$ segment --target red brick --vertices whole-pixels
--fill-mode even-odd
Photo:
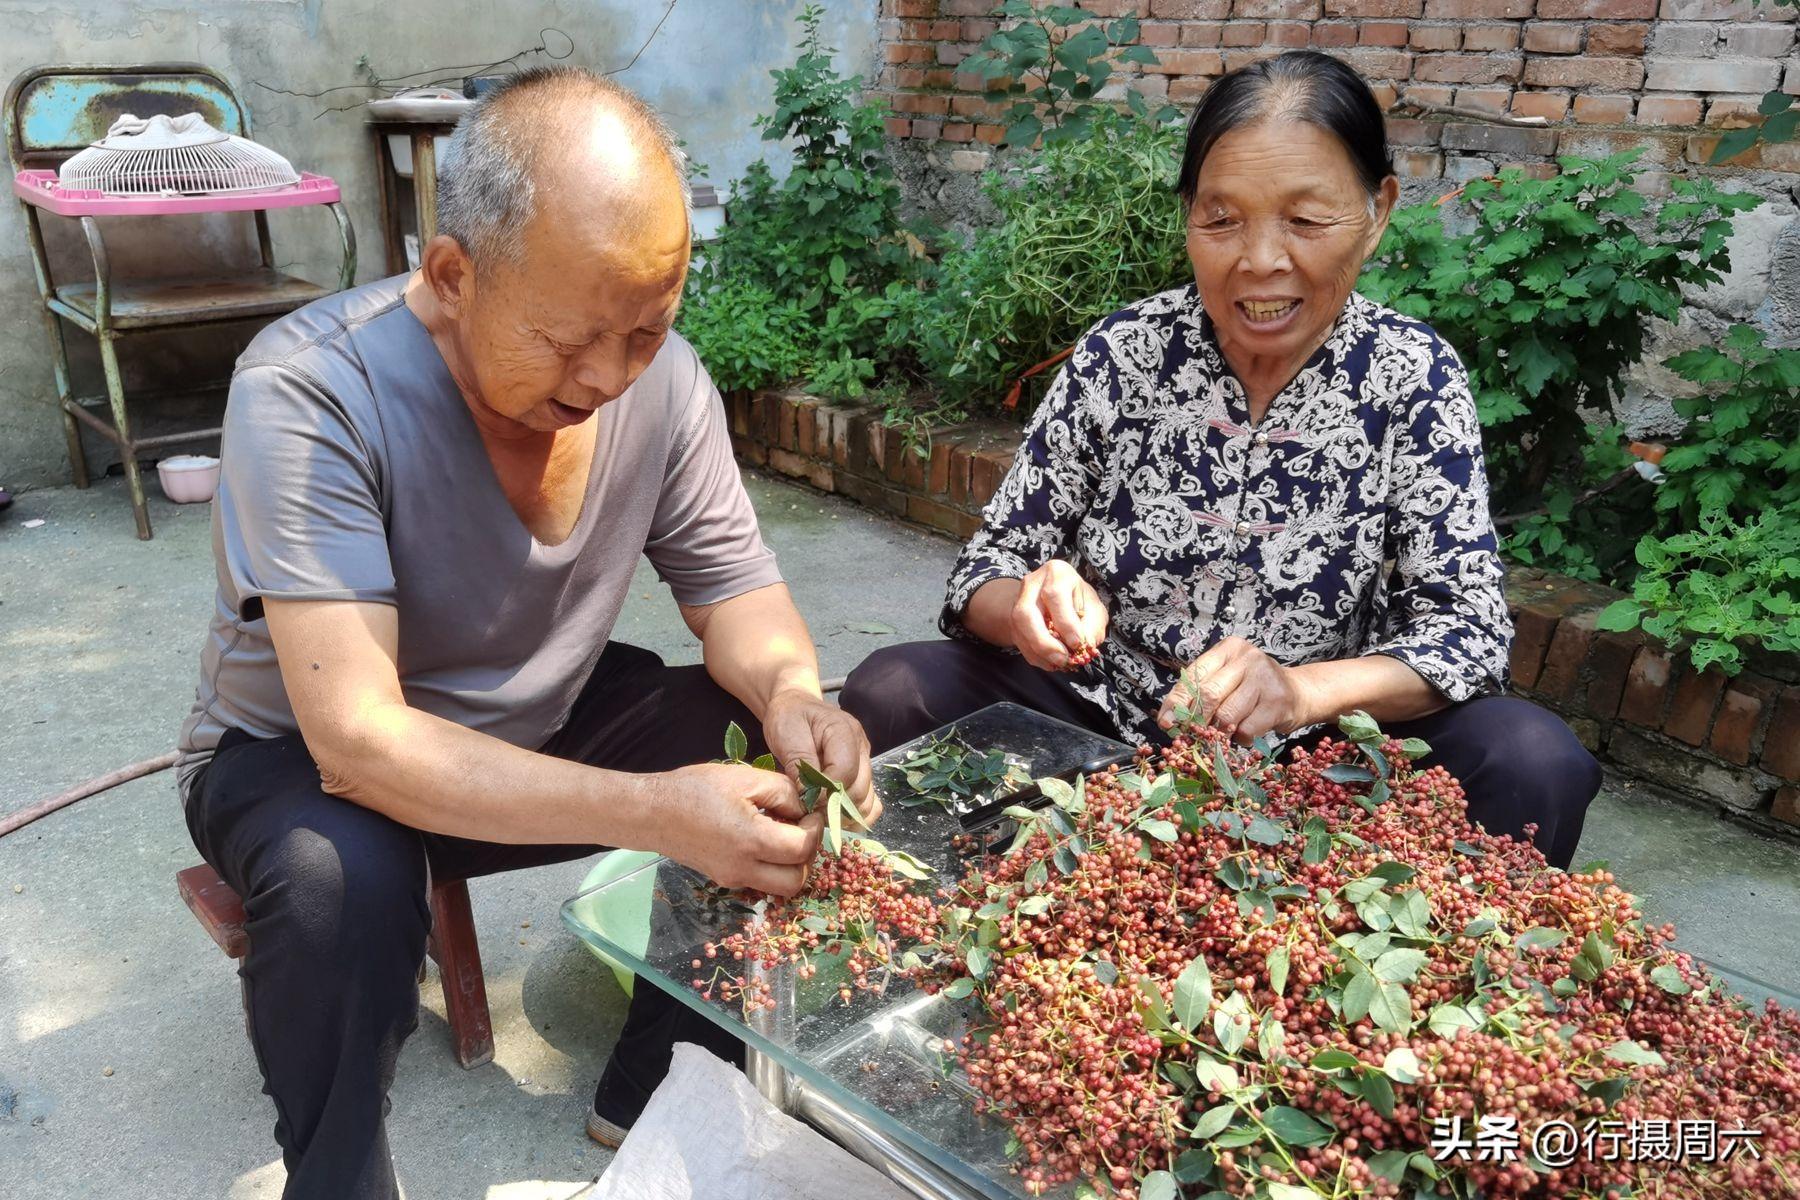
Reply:
[[[1221,44],[1227,47],[1247,47],[1263,45],[1265,39],[1265,27],[1262,23],[1234,21],[1225,25],[1222,33]]]
[[[1005,131],[1004,126],[983,124],[975,127],[976,140],[989,145],[997,145],[1003,140]]]
[[[1773,20],[1792,20],[1792,10],[1750,0],[1661,0],[1659,14],[1664,20],[1697,21],[1729,20],[1736,21]]]
[[[1443,170],[1443,156],[1439,152],[1404,149],[1396,149],[1393,153],[1396,175],[1401,178],[1440,178]]]
[[[1195,76],[1171,80],[1167,97],[1171,103],[1180,103],[1196,101],[1203,95],[1210,85],[1211,79],[1204,77]]]
[[[1573,115],[1577,122],[1592,124],[1628,124],[1631,120],[1633,109],[1633,98],[1628,95],[1603,95],[1577,94],[1573,103]]]
[[[904,431],[898,427],[882,425],[880,430],[883,441],[883,476],[892,483],[901,483],[906,479],[908,460],[912,455],[906,444]]]
[[[1650,26],[1642,23],[1619,23],[1615,24],[1596,24],[1589,27],[1587,45],[1589,53],[1601,56],[1641,56],[1645,51]]]
[[[1665,709],[1672,666],[1670,655],[1666,650],[1647,645],[1637,651],[1628,674],[1626,687],[1618,712],[1619,719],[1648,729],[1659,729]]]
[[[954,535],[958,534],[963,522],[967,520],[968,515],[943,503],[919,496],[911,496],[906,499],[906,517],[910,520]]]
[[[1611,721],[1617,714],[1623,698],[1631,667],[1637,652],[1645,640],[1641,632],[1598,631],[1589,657],[1590,679],[1586,700],[1588,714],[1600,720]]]
[[[916,139],[934,140],[941,137],[943,126],[941,121],[933,120],[913,119],[912,124],[912,136]]]
[[[1619,91],[1637,90],[1644,82],[1645,68],[1641,60],[1629,58],[1598,58],[1585,56],[1576,58],[1531,59],[1524,66],[1523,80],[1527,85],[1549,87],[1592,88]],[[1674,85],[1678,90],[1686,85]]]
[[[921,492],[925,489],[929,464],[929,449],[919,442],[906,443],[903,431],[903,437],[901,458],[903,465],[900,482],[907,488]]]
[[[1406,98],[1426,105],[1445,106],[1450,105],[1454,98],[1454,89],[1446,86],[1414,84],[1405,89]],[[1437,144],[1441,139],[1442,124],[1438,122],[1430,122],[1439,131],[1431,144]]]
[[[930,116],[944,116],[948,111],[948,99],[943,96],[908,92],[894,96],[890,105],[895,111]],[[914,136],[926,136],[919,133],[915,122]]]
[[[1800,686],[1791,686],[1784,689],[1777,704],[1773,718],[1765,736],[1759,765],[1767,772],[1791,780],[1800,780]]]
[[[740,460],[755,466],[761,466],[767,463],[769,451],[763,443],[749,437],[732,435],[731,442],[735,456]]]
[[[1581,672],[1596,631],[1596,613],[1592,609],[1562,617],[1547,649],[1544,666],[1535,686],[1537,691],[1556,700],[1571,701],[1580,693],[1579,681]]]
[[[1418,59],[1412,77],[1420,81],[1461,84],[1512,81],[1519,80],[1522,62],[1518,54],[1442,54],[1422,56]]]
[[[1280,55],[1282,48],[1265,45],[1259,47],[1230,49],[1223,52],[1223,67],[1228,72]],[[1338,51],[1338,57],[1358,53],[1358,50]],[[1369,51],[1369,53],[1384,54],[1395,53],[1387,50]]]
[[[1231,0],[1150,0],[1150,17],[1185,19],[1222,19],[1228,15]]]
[[[1645,86],[1653,90],[1743,93],[1758,93],[1773,89],[1780,85],[1781,68],[1777,62],[1754,59],[1704,59],[1652,57],[1646,60]]]
[[[1503,87],[1465,88],[1458,89],[1454,103],[1459,107],[1464,107],[1496,114],[1506,114],[1512,93],[1510,89]]]
[[[1601,157],[1612,154],[1636,151],[1639,156],[1637,163],[1641,167],[1675,166],[1681,162],[1685,141],[1680,135],[1652,133],[1638,130],[1599,129],[1582,127],[1564,129],[1557,151],[1562,155]]]
[[[1556,152],[1557,133],[1554,129],[1453,122],[1445,126],[1441,144],[1447,149],[1476,153],[1489,157],[1498,156],[1512,158],[1545,155]]]
[[[1215,51],[1181,49],[1159,53],[1159,64],[1145,66],[1145,71],[1170,75],[1216,75],[1222,72],[1221,56]]]
[[[795,404],[796,436],[795,451],[809,459],[817,454],[817,403],[810,398]]]
[[[1583,26],[1569,22],[1533,21],[1524,26],[1522,43],[1525,50],[1532,53],[1565,54],[1575,54],[1581,50],[1583,39]]]
[[[1675,685],[1669,713],[1663,725],[1663,733],[1690,745],[1701,746],[1707,739],[1715,709],[1724,686],[1725,676],[1715,669],[1698,672],[1686,669]]]
[[[1140,25],[1139,43],[1151,47],[1173,47],[1180,42],[1181,25],[1169,22],[1149,22]]]
[[[956,440],[953,435],[933,436],[930,445],[930,454],[924,489],[931,496],[941,499],[948,497],[950,472]]]
[[[1705,120],[1706,125],[1718,128],[1742,128],[1761,123],[1762,118],[1759,112],[1760,98],[1749,98],[1721,97],[1712,99],[1707,105]]]
[[[1366,44],[1404,46],[1410,44],[1413,49],[1424,51],[1453,51],[1461,48],[1462,29],[1454,24],[1415,24],[1410,27],[1404,23],[1368,22],[1363,25],[1361,40]],[[1377,40],[1371,36],[1371,31],[1380,31],[1383,36],[1399,40]]]
[[[1315,20],[1321,13],[1321,0],[1233,0],[1232,15],[1238,17],[1289,20]]]
[[[999,21],[989,18],[967,18],[962,21],[960,35],[962,40],[980,43],[999,29]]]
[[[1334,52],[1333,56],[1349,64],[1370,81],[1378,79],[1405,80],[1409,76],[1414,56],[1400,50],[1371,47],[1357,47]]]
[[[1727,26],[1723,33],[1724,45],[1722,51],[1723,56],[1741,56],[1755,58],[1781,58],[1793,50],[1796,33],[1791,25],[1756,24]]]
[[[1537,0],[1537,15],[1546,19],[1645,20],[1656,16],[1658,0]]]
[[[1762,143],[1727,160],[1726,165],[1747,168],[1761,167],[1772,171],[1800,172],[1800,143],[1786,142],[1782,143]],[[1716,136],[1695,135],[1687,138],[1685,158],[1690,163],[1710,165],[1719,140]]]
[[[962,122],[946,123],[942,135],[943,140],[953,142],[967,142],[973,140],[974,129],[972,124]]]
[[[1698,97],[1670,95],[1646,95],[1638,101],[1636,117],[1639,124],[1666,126],[1698,126],[1702,113],[1702,102]]]
[[[1296,21],[1278,21],[1268,24],[1267,41],[1269,45],[1291,48],[1306,47],[1310,42],[1311,27],[1309,23]]]
[[[1520,27],[1509,24],[1475,24],[1463,28],[1463,48],[1469,51],[1500,52],[1518,49],[1520,42]]]
[[[884,47],[884,56],[886,63],[895,64],[922,63],[932,61],[935,56],[934,48],[929,44],[907,43],[891,43]]]
[[[1425,0],[1425,16],[1429,18],[1450,19],[1517,19],[1532,16],[1533,0]]]
[[[969,501],[971,454],[967,445],[957,441],[950,446],[950,459],[947,472],[947,483],[945,493],[952,504],[964,507]]]
[[[1535,686],[1542,671],[1548,649],[1554,636],[1559,618],[1557,613],[1544,606],[1528,605],[1518,609],[1514,614],[1515,629],[1510,658],[1513,684],[1518,688],[1530,689]]]
[[[1518,92],[1513,95],[1511,110],[1517,116],[1540,117],[1553,124],[1562,121],[1570,105],[1570,94],[1562,92]]]
[[[887,133],[892,137],[905,138],[910,136],[912,123],[908,118],[887,118],[884,123]]]
[[[935,18],[938,14],[938,0],[896,0],[894,9],[895,15],[905,18]]]
[[[1216,47],[1221,44],[1225,23],[1206,21],[1184,23],[1181,27],[1180,44],[1185,47]]]
[[[1718,714],[1714,721],[1708,746],[1718,756],[1737,765],[1748,765],[1752,760],[1755,748],[1754,739],[1765,712],[1776,697],[1778,686],[1764,677],[1747,673],[1733,680],[1727,685]]]
[[[1790,825],[1800,826],[1800,787],[1789,785],[1777,790],[1772,800],[1770,813],[1774,819]]]
[[[1398,92],[1392,84],[1383,82],[1370,83],[1370,90],[1377,103],[1377,107],[1384,113],[1391,110],[1398,97]]]
[[[974,455],[971,464],[970,499],[979,505],[985,506],[1011,466],[1012,456],[1010,452],[983,449]]]
[[[1419,17],[1422,13],[1424,0],[1324,0],[1325,16],[1354,17]]]
[[[980,17],[990,14],[996,6],[989,0],[940,0],[937,6],[939,14],[947,16],[972,17]]]
[[[1441,122],[1404,117],[1391,117],[1388,121],[1389,143],[1398,146],[1436,146],[1439,142],[1442,126]],[[1408,95],[1414,95],[1418,89],[1411,89]]]
[[[1315,47],[1342,47],[1354,45],[1358,38],[1358,26],[1349,22],[1319,22],[1312,27],[1312,42]]]

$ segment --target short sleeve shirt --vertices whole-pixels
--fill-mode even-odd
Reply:
[[[1108,603],[1110,625],[1099,657],[1072,677],[1077,690],[1109,712],[1119,729],[1153,741],[1162,736],[1153,718],[1184,666],[1225,637],[1243,637],[1286,666],[1379,653],[1405,662],[1449,701],[1498,692],[1506,687],[1511,634],[1476,413],[1465,371],[1452,348],[1428,327],[1352,293],[1324,342],[1254,423],[1244,390],[1224,359],[1196,289],[1190,285],[1149,298],[1103,320],[1085,335],[1050,389],[950,581],[941,627],[952,636],[970,636],[961,619],[973,593],[991,579],[1022,576],[1054,557],[1074,564]]]
[[[328,297],[264,329],[238,362],[228,400],[211,530],[218,583],[194,706],[180,733],[183,789],[229,727],[263,738],[298,732],[262,612],[263,598],[366,601],[399,609],[398,669],[404,696],[414,707],[520,746],[536,749],[558,729],[611,634],[642,552],[681,604],[704,606],[780,581],[732,455],[721,402],[692,349],[674,333],[629,390],[599,411],[595,454],[580,515],[570,537],[553,547],[537,542],[506,501],[470,413],[431,337],[403,301],[404,276]]]

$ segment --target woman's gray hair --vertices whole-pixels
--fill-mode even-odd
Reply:
[[[516,263],[522,259],[524,230],[535,214],[539,151],[547,145],[568,144],[557,133],[567,129],[568,105],[588,105],[609,109],[622,116],[639,138],[662,153],[678,180],[684,205],[691,200],[685,154],[674,134],[651,107],[628,89],[588,70],[575,67],[547,67],[519,71],[480,97],[458,123],[441,162],[436,209],[438,232],[455,239],[479,270],[500,262]]]

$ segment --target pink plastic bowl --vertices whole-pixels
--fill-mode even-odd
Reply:
[[[218,483],[220,460],[216,457],[200,455],[180,455],[160,460],[157,465],[159,481],[163,492],[168,499],[177,503],[203,503],[212,501]]]

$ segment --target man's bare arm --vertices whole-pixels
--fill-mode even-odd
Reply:
[[[787,779],[748,768],[709,764],[651,776],[609,771],[544,756],[412,708],[404,700],[396,666],[399,615],[392,606],[350,601],[268,601],[264,608],[290,702],[326,790],[418,829],[480,840],[511,843],[590,843],[657,850],[699,869],[721,883],[791,894],[817,843],[817,828],[787,823],[802,816],[798,796]]]

